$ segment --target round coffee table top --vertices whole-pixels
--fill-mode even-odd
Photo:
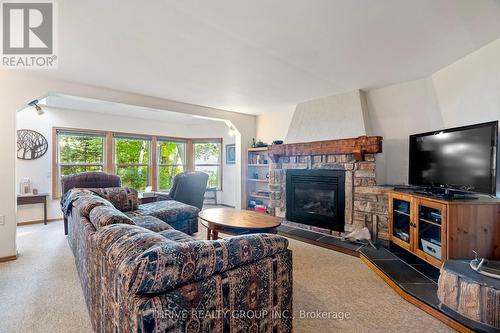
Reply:
[[[281,223],[282,219],[277,217],[251,211],[247,210],[242,210],[231,208],[213,208],[204,210],[199,213],[199,218],[211,225],[218,227],[223,227],[245,229],[251,229],[255,230],[262,229],[269,229],[278,227]]]

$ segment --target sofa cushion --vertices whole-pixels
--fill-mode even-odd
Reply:
[[[130,216],[131,220],[137,225],[146,229],[156,232],[160,232],[166,230],[172,229],[172,227],[168,224],[157,218],[152,216]]]
[[[96,229],[99,229],[104,226],[114,224],[135,224],[132,220],[124,214],[115,208],[110,206],[99,206],[92,209],[89,216],[89,219]]]
[[[112,224],[101,228],[96,232],[95,237],[97,245],[103,252],[112,264],[118,266],[126,259],[130,267],[136,266],[134,264],[130,265],[140,255],[151,247],[160,245],[170,241],[159,234],[138,226],[134,225]]]
[[[98,195],[112,203],[116,209],[123,212],[132,211],[138,209],[138,194],[136,190],[128,187],[111,187],[107,188],[92,188],[91,190]]]
[[[197,218],[199,211],[196,207],[187,205],[183,203],[173,200],[169,200],[165,201],[161,201],[145,204],[139,205],[137,210],[127,212],[126,215],[131,217],[134,216],[145,216],[143,215],[153,216],[167,223],[175,222],[181,220],[185,220],[193,218]]]
[[[73,206],[77,207],[83,216],[88,218],[93,208],[100,206],[105,206],[114,207],[111,203],[105,199],[99,196],[93,194],[84,195],[79,197],[78,199],[74,201]]]
[[[177,242],[186,242],[195,240],[194,238],[182,232],[172,228],[173,229],[162,230],[164,231],[159,232],[159,234],[170,240]]]
[[[289,242],[283,237],[277,235],[263,234],[254,234],[252,235],[237,236],[219,240],[209,241],[167,242],[159,246],[152,247],[139,256],[136,261],[138,266],[133,270],[136,272],[134,280],[130,285],[130,291],[139,294],[151,294],[169,291],[186,284],[199,281],[205,278],[248,263],[253,262],[286,250]]]

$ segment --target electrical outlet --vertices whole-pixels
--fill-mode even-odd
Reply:
[[[5,223],[5,216],[4,215],[0,215],[0,225],[4,225]]]

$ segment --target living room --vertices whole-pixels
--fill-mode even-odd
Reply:
[[[500,192],[498,141],[500,104],[500,2],[495,0],[397,1],[294,1],[288,3],[219,1],[212,3],[151,1],[146,8],[138,2],[45,2],[39,6],[2,1],[4,28],[0,94],[3,167],[0,198],[0,332],[99,332],[132,331],[155,332],[270,332],[498,332],[500,325]],[[45,32],[30,25],[26,42],[10,33],[23,10],[51,27],[50,43]],[[37,40],[51,50],[41,52],[41,45],[25,54],[21,46]]]

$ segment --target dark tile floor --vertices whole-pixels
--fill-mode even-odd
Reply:
[[[395,282],[398,284],[426,284],[430,287],[437,287],[435,282],[416,270],[405,262],[399,259],[375,259],[377,260],[372,260],[380,270],[381,270],[387,275]]]
[[[411,266],[418,271],[433,281],[437,283],[439,278],[440,272],[434,267],[430,265],[426,264],[412,264]]]
[[[344,252],[344,251],[352,255],[359,256],[359,251],[365,244],[346,241],[343,241],[341,238],[334,236],[303,229],[291,227],[286,225],[282,225],[277,228],[279,233],[289,237],[304,241],[307,241],[316,245],[329,248],[334,248]]]
[[[376,250],[375,249],[366,247],[361,249],[361,253],[375,265],[394,282],[407,292],[428,304],[437,309],[439,305],[439,301],[437,298],[437,281],[439,277],[439,270],[423,261],[405,250],[391,244],[388,248],[381,247]]]
[[[328,235],[308,230],[283,225],[278,228],[279,233],[285,236],[293,238],[317,245],[346,253],[359,256],[360,253],[369,260],[388,277],[402,289],[410,295],[477,332],[494,332],[489,329],[484,327],[448,309],[441,307],[437,294],[437,284],[440,273],[438,269],[403,249],[393,244],[387,244],[387,246],[379,246],[375,249],[368,245],[343,241],[338,237]]]

